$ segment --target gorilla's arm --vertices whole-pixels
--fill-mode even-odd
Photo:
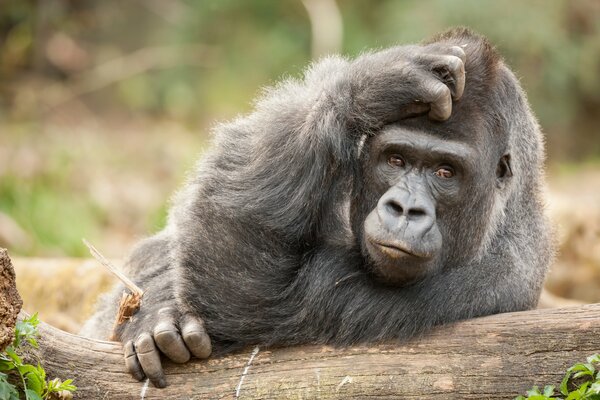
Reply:
[[[464,86],[464,52],[459,47],[433,48],[405,46],[363,56],[352,62],[336,57],[331,57],[313,65],[306,73],[303,80],[287,80],[265,93],[251,115],[218,127],[212,151],[205,156],[200,164],[195,187],[186,196],[195,198],[197,203],[182,212],[176,223],[188,217],[189,210],[198,210],[197,204],[216,204],[221,212],[235,215],[235,220],[242,220],[269,230],[292,243],[311,241],[317,237],[333,211],[339,209],[339,197],[347,195],[351,178],[356,167],[359,144],[366,134],[372,134],[385,124],[427,111],[432,119],[445,120],[450,116],[453,100],[461,97]],[[446,81],[440,78],[444,70],[450,78]]]
[[[290,80],[267,92],[251,115],[218,128],[216,140],[210,153],[204,156],[195,179],[182,194],[171,216],[171,230],[175,236],[177,277],[176,284],[177,298],[182,308],[190,310],[204,319],[209,333],[217,342],[241,343],[262,340],[264,332],[270,332],[284,310],[270,309],[269,304],[278,304],[282,293],[288,293],[296,274],[307,262],[308,254],[324,241],[344,241],[347,216],[341,218],[342,201],[350,196],[352,179],[358,167],[359,144],[365,135],[374,134],[384,125],[411,115],[428,112],[431,118],[442,120],[450,116],[453,98],[460,98],[464,89],[464,51],[456,46],[432,47],[406,46],[366,55],[352,62],[336,58],[329,58],[313,66],[302,81]],[[446,71],[451,78],[445,81],[437,74]],[[265,314],[265,318],[256,317],[257,312]]]
[[[130,371],[140,378],[144,373],[156,384],[163,387],[164,379],[158,354],[159,349],[175,361],[185,361],[189,355],[181,345],[171,351],[157,339],[156,334],[167,323],[174,341],[191,346],[186,339],[188,315],[196,318],[194,336],[206,337],[198,316],[203,319],[218,351],[224,351],[229,344],[238,345],[252,341],[269,342],[272,331],[290,310],[269,307],[283,295],[291,291],[289,286],[298,270],[307,262],[306,255],[321,240],[332,237],[331,230],[342,230],[344,225],[338,215],[343,200],[348,198],[357,164],[360,144],[365,135],[375,134],[383,125],[417,114],[428,113],[432,119],[444,120],[450,117],[453,99],[459,99],[464,89],[464,51],[456,46],[407,46],[365,55],[352,62],[337,58],[330,58],[314,65],[301,81],[289,80],[266,92],[250,115],[217,128],[215,142],[200,164],[194,178],[176,199],[165,232],[161,234],[168,243],[167,249],[148,250],[170,266],[162,269],[140,262],[140,270],[147,268],[156,272],[147,280],[141,279],[140,286],[149,291],[138,314],[116,333],[124,343]],[[151,290],[160,291],[164,279],[173,281],[175,298],[165,313],[165,303],[152,301]]]
[[[514,254],[504,247],[496,249],[494,256],[456,268],[451,268],[405,288],[379,286],[364,273],[356,273],[361,270],[357,257],[352,257],[344,249],[331,247],[321,250],[314,258],[295,283],[295,292],[299,297],[291,296],[286,302],[289,312],[287,318],[282,320],[282,325],[272,331],[272,342],[278,344],[319,343],[352,344],[394,338],[405,339],[424,332],[433,326],[444,323],[498,313],[533,309],[537,303],[544,278],[537,273],[538,265],[548,261],[524,253]],[[521,269],[528,269],[530,273],[524,273]],[[302,331],[296,330],[299,326],[304,327]]]

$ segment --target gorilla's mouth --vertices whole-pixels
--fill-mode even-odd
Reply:
[[[373,243],[378,247],[378,249],[389,257],[394,259],[396,258],[400,258],[404,257],[408,255],[408,256],[419,257],[417,255],[407,249],[403,246],[396,244],[383,243],[374,241]]]

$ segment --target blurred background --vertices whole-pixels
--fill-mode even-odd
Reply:
[[[600,302],[600,0],[452,0],[368,0],[206,0],[200,1],[166,0],[99,1],[88,0],[0,0],[0,247],[7,247],[14,259],[27,310],[39,310],[47,321],[74,332],[90,310],[92,299],[112,281],[97,263],[78,260],[90,255],[80,239],[85,236],[108,258],[121,259],[136,240],[163,227],[169,198],[209,142],[211,124],[250,111],[252,101],[262,88],[286,76],[297,76],[311,60],[336,51],[352,57],[365,49],[419,41],[455,25],[465,25],[489,37],[519,76],[547,137],[548,207],[558,228],[561,251],[546,285],[556,295],[591,302]]]

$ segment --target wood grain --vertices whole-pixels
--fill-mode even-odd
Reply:
[[[510,399],[535,385],[558,384],[568,366],[600,350],[600,303],[567,308],[539,310],[490,316],[440,327],[422,337],[403,344],[385,344],[337,349],[325,346],[309,346],[293,348],[259,349],[248,366],[253,348],[224,358],[192,362],[184,365],[166,364],[166,370],[169,386],[162,390],[133,380],[124,370],[120,344],[87,339],[66,333],[44,324],[40,328],[41,334],[39,356],[51,377],[74,378],[79,389],[75,398],[88,399],[323,399],[335,398],[346,399],[385,398],[424,399]]]

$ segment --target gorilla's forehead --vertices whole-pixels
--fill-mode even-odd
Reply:
[[[480,112],[467,102],[454,104],[452,115],[448,120],[443,122],[433,121],[425,115],[414,118],[405,119],[395,124],[386,126],[382,131],[395,130],[404,130],[419,131],[444,139],[463,141],[473,144],[482,142],[488,134],[486,121]]]
[[[399,145],[410,145],[411,147],[425,149],[434,153],[452,153],[462,158],[469,159],[474,159],[477,153],[476,148],[470,141],[466,141],[462,135],[451,136],[441,135],[421,129],[399,125],[390,125],[386,127],[374,137],[368,141],[368,148],[371,150],[379,151],[388,146]]]

